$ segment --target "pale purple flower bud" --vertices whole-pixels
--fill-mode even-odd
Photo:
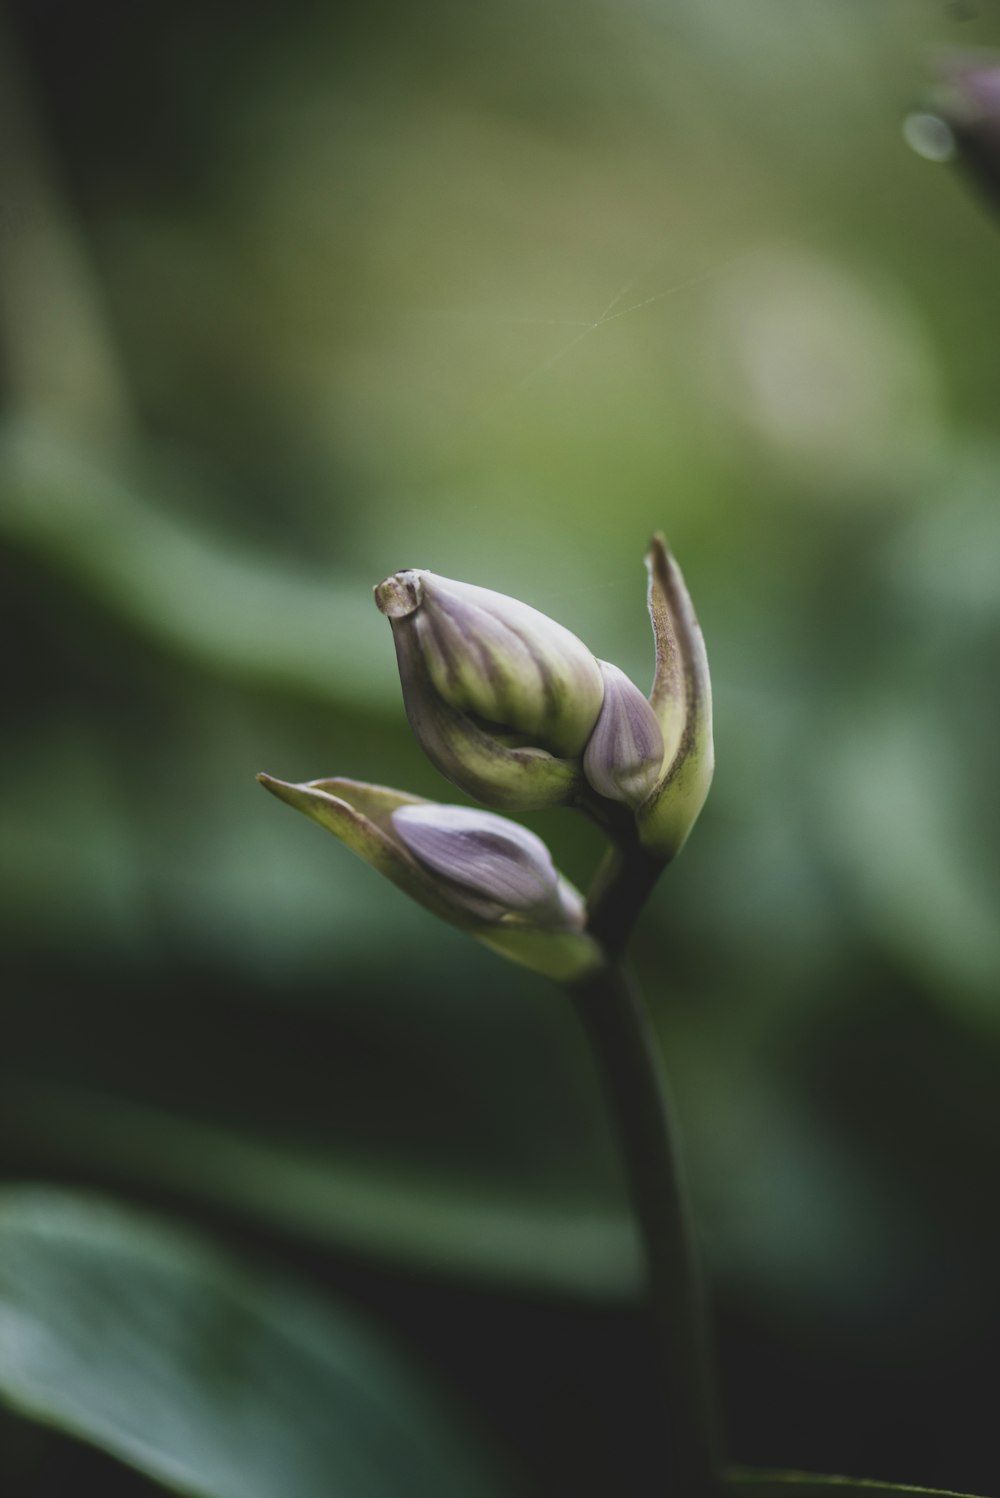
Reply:
[[[439,694],[452,706],[559,755],[573,756],[584,749],[604,697],[601,674],[594,656],[571,631],[526,604],[492,590],[445,578],[414,568],[385,581],[375,593],[379,607],[393,619],[412,616],[431,677]]]
[[[472,808],[428,803],[400,807],[391,814],[393,831],[422,865],[466,891],[493,902],[504,911],[522,913],[549,924],[583,927],[583,900],[561,880],[545,843],[528,829],[497,815]]]
[[[600,662],[605,688],[603,706],[584,754],[584,771],[591,786],[602,796],[637,808],[646,800],[658,780],[664,756],[664,740],[656,715],[644,695],[619,668],[606,662]]]
[[[990,199],[995,209],[1000,207],[1000,56],[993,54],[985,57],[960,59],[951,70],[952,81],[962,103],[946,117],[956,139],[960,158]]]
[[[523,810],[572,801],[583,783],[579,758],[596,722],[603,698],[603,679],[596,659],[577,637],[532,607],[492,591],[412,569],[392,575],[375,589],[376,604],[391,622],[407,714],[414,732],[428,756],[447,777],[477,799],[493,807]]]

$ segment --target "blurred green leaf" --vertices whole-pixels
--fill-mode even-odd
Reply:
[[[356,1159],[349,1150],[309,1149],[252,1133],[217,1127],[154,1109],[66,1089],[14,1089],[15,1116],[8,1120],[8,1134],[26,1152],[58,1141],[59,1158],[80,1167],[98,1161],[109,1178],[130,1186],[154,1183],[202,1202],[224,1206],[248,1220],[279,1224],[305,1241],[331,1244],[388,1263],[406,1263],[436,1272],[615,1300],[637,1296],[640,1284],[640,1250],[631,1221],[618,1205],[596,1191],[586,1198],[553,1175],[546,1189],[496,1181],[488,1172],[464,1172],[444,1161],[420,1169],[401,1160]]]
[[[996,893],[979,827],[992,793],[971,781],[954,722],[947,723],[948,702],[857,702],[850,731],[835,735],[815,758],[814,773],[826,788],[826,801],[817,795],[829,848],[847,875],[851,897],[874,932],[921,976],[950,1008],[964,1009],[974,1021],[995,1026],[998,1015],[996,999],[1000,970],[1000,932],[996,919]]]
[[[0,534],[67,576],[137,634],[188,660],[241,681],[306,692],[323,700],[383,706],[397,697],[391,651],[372,604],[368,582],[348,583],[278,561],[250,548],[241,537],[216,535],[176,513],[177,478],[143,479],[44,426],[12,422],[0,431]]]
[[[903,1493],[936,1494],[940,1498],[970,1498],[947,1490],[930,1489],[909,1485],[887,1484],[875,1481],[837,1476],[784,1472],[755,1471],[747,1469],[734,1471],[729,1474],[725,1485],[732,1494],[754,1493],[759,1498],[821,1498],[833,1489],[860,1492],[873,1496]]]
[[[0,1198],[0,1390],[16,1408],[101,1447],[179,1492],[210,1498],[448,1498],[491,1498],[510,1490],[471,1443],[453,1429],[442,1405],[427,1389],[424,1379],[353,1314],[276,1278],[251,1272],[192,1234],[97,1199],[28,1188],[7,1191]]]

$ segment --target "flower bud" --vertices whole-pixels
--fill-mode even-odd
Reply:
[[[654,636],[656,663],[650,702],[665,741],[662,765],[652,791],[637,813],[640,843],[649,851],[669,860],[679,852],[705,801],[714,771],[711,684],[704,642],[682,575],[660,535],[654,536],[646,559],[649,577],[648,604]]]
[[[943,111],[956,141],[959,157],[996,207],[1000,207],[1000,53],[947,55],[942,61],[941,70],[952,90],[952,104]]]
[[[560,981],[573,981],[593,970],[603,960],[596,942],[584,932],[585,910],[582,896],[559,874],[544,843],[531,832],[497,815],[469,808],[439,805],[392,789],[339,778],[292,785],[261,774],[258,778],[269,791],[322,825],[426,908],[513,960]]]
[[[1000,209],[1000,53],[985,51],[945,52],[937,58],[937,72],[941,81],[931,93],[923,110],[909,117],[905,129],[906,137],[919,153],[941,161],[956,157],[995,209]]]
[[[661,770],[664,756],[664,741],[657,717],[647,699],[619,668],[600,661],[605,687],[603,706],[584,754],[584,770],[590,785],[602,796],[637,808],[645,801],[655,785]]]
[[[416,737],[441,772],[479,800],[497,808],[528,809],[570,801],[583,784],[579,758],[599,717],[605,685],[597,660],[571,632],[531,607],[492,591],[413,569],[390,576],[374,590],[377,603],[392,627],[407,714]]]
[[[599,666],[590,651],[566,628],[524,603],[487,589],[447,579],[426,571],[412,570],[394,575],[375,590],[378,606],[394,621],[412,619],[435,688],[452,707],[516,734],[558,756],[572,757],[583,750],[600,710],[604,690]]]

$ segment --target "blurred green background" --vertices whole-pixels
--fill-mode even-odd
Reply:
[[[6,710],[2,754],[2,1166],[16,1205],[29,1181],[154,1208],[362,1317],[425,1368],[526,1495],[652,1494],[658,1417],[643,1386],[649,1355],[635,1302],[638,1258],[594,1070],[565,1000],[433,920],[253,783],[260,768],[290,780],[339,773],[456,800],[419,752],[404,719],[389,632],[371,604],[372,583],[416,565],[514,594],[556,617],[645,685],[652,672],[641,557],[651,530],[664,528],[685,571],[707,637],[717,700],[718,778],[697,832],[644,915],[636,952],[676,1090],[716,1307],[729,1451],[738,1460],[996,1492],[1000,1078],[1000,693],[1000,225],[957,173],[911,154],[900,125],[927,85],[933,46],[1000,45],[997,8],[901,0],[529,0],[365,6],[21,1],[3,21],[0,132],[4,414],[0,428],[0,556]],[[108,1495],[159,1491],[110,1458],[7,1415],[0,1472],[17,1498],[99,1482]],[[529,819],[580,883],[600,851],[595,835],[555,812]]]

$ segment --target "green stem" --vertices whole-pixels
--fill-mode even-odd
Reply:
[[[670,1100],[656,1041],[637,986],[617,953],[603,970],[571,990],[599,1068],[619,1142],[630,1196],[645,1250],[648,1304],[655,1330],[668,1439],[668,1492],[675,1498],[716,1498],[721,1491],[718,1423],[707,1310]],[[618,952],[655,877],[651,865],[625,856],[615,877],[604,883],[590,922],[596,935],[604,928]]]

